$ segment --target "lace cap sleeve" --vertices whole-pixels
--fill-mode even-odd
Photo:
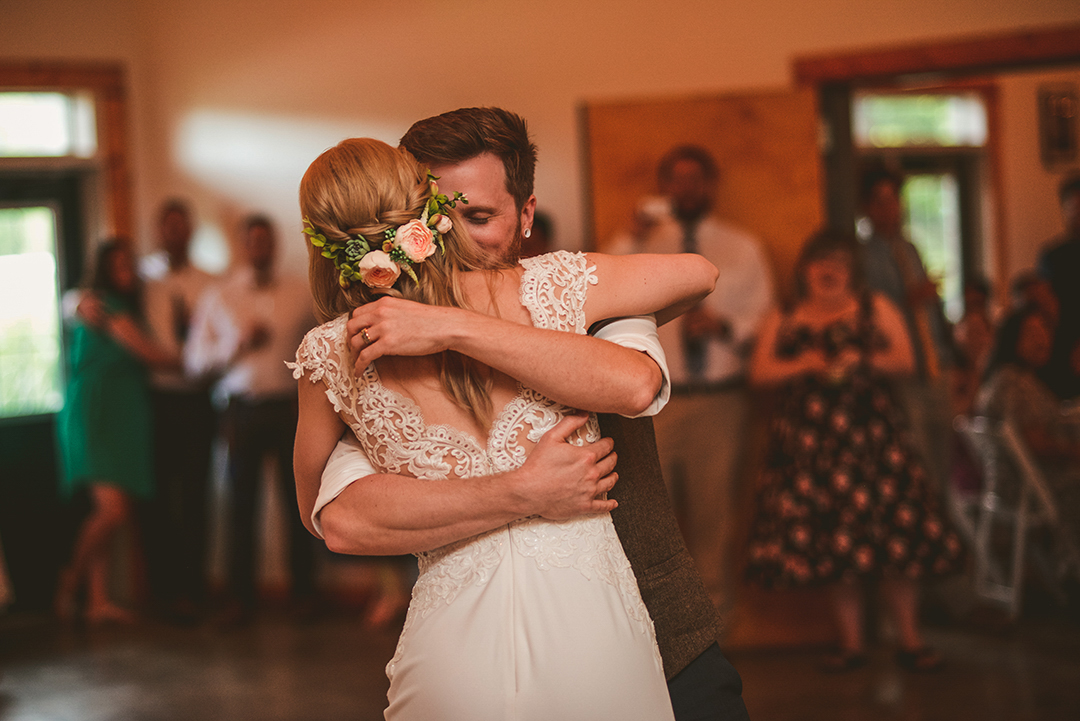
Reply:
[[[292,370],[294,379],[299,379],[306,374],[311,382],[321,381],[329,373],[334,376],[339,369],[349,367],[344,327],[348,317],[344,315],[313,329],[306,334],[297,350],[295,362],[286,362],[286,366]],[[327,386],[331,380],[327,377]],[[342,367],[342,357],[345,363]]]
[[[519,261],[524,269],[520,291],[521,304],[529,311],[534,327],[575,332],[582,335],[586,332],[584,308],[588,286],[596,284],[595,266],[589,266],[585,254],[557,251]]]

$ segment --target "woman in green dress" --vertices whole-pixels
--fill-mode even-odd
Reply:
[[[86,619],[93,622],[131,620],[131,614],[113,603],[108,597],[109,559],[114,534],[131,519],[131,497],[144,498],[153,493],[152,458],[152,423],[146,366],[175,366],[179,361],[159,348],[141,328],[140,295],[132,252],[126,243],[113,240],[102,244],[97,253],[93,279],[86,295],[93,312],[80,313],[71,332],[69,377],[64,406],[58,417],[57,426],[63,471],[60,489],[67,496],[86,486],[93,508],[80,527],[69,565],[61,572],[55,607],[61,618],[72,619],[79,593],[86,587]]]

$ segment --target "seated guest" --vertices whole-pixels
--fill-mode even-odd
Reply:
[[[1052,326],[1044,314],[1034,308],[1025,308],[1012,314],[1001,326],[987,367],[985,380],[976,400],[975,409],[977,413],[994,419],[1010,421],[1038,464],[1054,494],[1066,524],[1075,530],[1080,524],[1080,475],[1076,471],[1080,458],[1080,425],[1068,422],[1056,397],[1039,376],[1039,372],[1050,360],[1053,336]]]
[[[956,370],[952,377],[953,385],[954,412],[960,414],[969,412],[993,342],[993,327],[988,308],[990,285],[982,278],[974,278],[965,282],[963,291],[964,301],[964,314],[953,328],[953,340],[956,351]]]

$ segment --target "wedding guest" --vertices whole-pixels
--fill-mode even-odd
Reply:
[[[1060,318],[1056,326],[1054,347],[1051,358],[1043,372],[1044,379],[1060,399],[1075,397],[1080,390],[1070,367],[1070,355],[1080,339],[1080,283],[1076,282],[1080,275],[1080,173],[1075,172],[1066,176],[1059,185],[1059,197],[1064,225],[1064,233],[1046,244],[1038,260],[1038,274],[1048,282],[1060,305]]]
[[[1016,311],[1004,321],[996,336],[995,345],[986,370],[984,383],[976,399],[975,410],[980,415],[1010,422],[1034,457],[1059,502],[1062,515],[1076,539],[1080,540],[1080,483],[1080,424],[1066,421],[1060,400],[1041,379],[1040,372],[1050,360],[1053,346],[1053,334],[1051,322],[1037,307],[1033,306]]]
[[[953,328],[954,345],[956,350],[956,367],[953,379],[954,414],[970,413],[972,403],[980,383],[993,342],[994,326],[989,314],[989,285],[983,278],[974,278],[965,282],[963,291],[964,303],[964,314]]]
[[[915,364],[903,316],[887,297],[864,289],[857,240],[844,232],[825,230],[811,237],[802,250],[796,270],[798,293],[793,309],[773,311],[765,321],[751,360],[750,380],[757,385],[782,387],[781,403],[775,415],[748,548],[747,576],[768,588],[829,585],[839,632],[839,651],[825,659],[826,671],[847,671],[867,663],[863,614],[863,584],[878,580],[895,618],[899,643],[895,660],[906,669],[932,671],[943,663],[939,652],[925,645],[917,617],[919,580],[952,570],[961,555],[960,543],[939,509],[937,495],[911,442],[889,381],[914,371]]]
[[[207,514],[211,451],[216,431],[216,417],[206,380],[189,378],[180,367],[155,371],[151,377],[154,437],[154,471],[158,493],[147,506],[144,516],[148,577],[153,598],[168,618],[187,623],[199,617],[205,603],[208,532]],[[143,260],[143,269],[146,280],[146,316],[154,338],[168,353],[179,356],[187,339],[192,313],[202,294],[213,281],[213,276],[191,264],[189,253],[192,234],[191,212],[185,202],[173,199],[163,204],[157,221],[162,253]]]
[[[297,422],[296,384],[285,364],[314,322],[311,298],[303,279],[280,272],[276,265],[277,245],[275,229],[267,216],[253,215],[244,220],[242,266],[204,292],[194,312],[184,355],[185,366],[191,378],[217,377],[214,393],[227,408],[223,417],[229,446],[230,493],[228,535],[228,604],[221,621],[231,626],[249,621],[256,604],[256,562],[257,512],[262,486],[264,457],[270,456],[276,463],[276,486],[287,512],[285,520],[294,611],[301,616],[311,615],[315,602],[314,546],[297,513],[290,511],[295,501],[292,448]]]
[[[681,146],[671,149],[658,164],[658,182],[661,198],[649,206],[648,219],[636,226],[637,234],[613,240],[612,253],[700,253],[720,270],[715,291],[695,308],[658,330],[671,369],[672,399],[655,421],[658,450],[686,542],[713,602],[720,606],[730,601],[728,577],[732,559],[724,557],[733,524],[734,489],[741,467],[741,450],[749,417],[749,402],[745,384],[746,352],[774,298],[770,270],[758,238],[718,217],[713,208],[720,170],[709,151],[697,146]]]
[[[915,373],[897,385],[915,440],[935,484],[941,490],[948,466],[950,433],[953,415],[950,401],[949,372],[952,365],[951,332],[943,313],[936,285],[928,276],[917,247],[904,235],[901,195],[904,180],[902,176],[885,168],[871,168],[861,177],[860,200],[863,209],[874,230],[864,245],[865,278],[868,288],[886,296],[902,313],[915,357]]]
[[[79,592],[86,590],[85,618],[91,622],[133,621],[134,616],[109,598],[111,543],[117,532],[132,521],[132,500],[152,497],[154,490],[152,463],[152,417],[146,366],[163,369],[178,367],[178,357],[154,343],[143,328],[141,290],[128,244],[111,239],[99,247],[88,292],[97,299],[97,325],[75,319],[71,335],[69,373],[64,406],[56,418],[63,471],[61,489],[69,497],[77,490],[86,488],[92,501],[92,510],[79,529],[70,563],[62,570],[55,601],[55,610],[62,619],[72,620],[78,612]]]

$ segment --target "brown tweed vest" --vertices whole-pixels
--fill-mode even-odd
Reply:
[[[662,476],[651,418],[628,419],[618,415],[602,414],[599,418],[602,435],[613,438],[618,456],[617,471],[620,478],[609,495],[620,503],[612,515],[615,527],[637,579],[643,600],[653,620],[666,676],[670,680],[718,639],[719,617],[705,589],[681,535]]]

